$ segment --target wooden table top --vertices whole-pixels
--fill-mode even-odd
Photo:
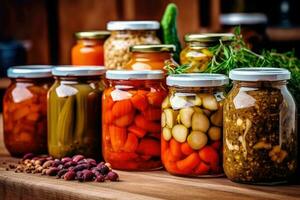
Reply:
[[[276,199],[280,200],[295,199],[300,199],[300,185],[266,186],[258,186],[233,183],[225,178],[186,178],[173,176],[164,171],[142,172],[128,172],[118,171],[121,181],[119,182],[93,183],[80,183],[76,181],[66,181],[52,177],[48,177],[37,174],[32,174],[16,173],[13,171],[6,171],[7,164],[12,163],[17,163],[18,159],[9,157],[7,151],[4,149],[2,129],[2,116],[0,116],[0,200],[5,199],[13,200],[17,199],[32,200],[44,200],[48,199],[65,200],[82,200],[107,199],[105,200],[120,199],[130,200],[139,199],[171,199],[190,200],[195,199],[199,200],[204,199],[220,199],[225,200],[246,199],[244,200],[253,199],[257,200],[264,199]]]

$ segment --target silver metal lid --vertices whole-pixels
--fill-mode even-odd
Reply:
[[[53,68],[52,73],[55,76],[92,76],[103,75],[106,71],[105,67],[103,66],[61,66]]]
[[[7,70],[7,76],[11,78],[39,78],[48,77],[52,77],[51,70],[52,70],[52,66],[48,65],[25,65],[23,66],[16,66],[12,67]]]
[[[218,42],[220,40],[224,42],[231,41],[234,39],[234,34],[230,33],[202,33],[198,34],[189,34],[185,35],[184,40],[187,42]]]
[[[109,21],[107,25],[107,29],[111,31],[118,30],[158,30],[160,26],[160,25],[158,21]]]
[[[222,86],[228,84],[229,81],[227,76],[220,74],[200,73],[188,73],[186,74],[176,74],[168,76],[166,81],[168,86],[190,87],[209,87]]]
[[[289,80],[291,75],[289,71],[285,69],[279,68],[240,68],[232,70],[231,70],[229,74],[229,78],[233,80],[242,81],[272,81]]]
[[[261,13],[231,13],[229,14],[222,14],[220,17],[220,23],[223,25],[247,25],[262,24],[266,24],[268,20],[266,15]]]
[[[164,77],[164,72],[160,70],[108,70],[106,73],[106,77],[107,79],[116,80],[142,80],[163,79]]]
[[[176,51],[176,47],[175,45],[167,44],[157,44],[151,45],[152,44],[148,45],[135,45],[130,47],[129,50],[131,52],[174,52]]]

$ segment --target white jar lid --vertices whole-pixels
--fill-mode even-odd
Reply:
[[[113,31],[116,30],[158,30],[160,26],[160,25],[158,21],[109,21],[107,25],[107,30]]]
[[[103,66],[73,66],[69,65],[71,66],[64,66],[54,67],[52,71],[52,74],[55,76],[92,76],[103,75],[106,71],[105,67]]]
[[[163,79],[164,77],[164,72],[160,70],[108,70],[106,73],[106,77],[107,79],[116,80],[152,80]]]
[[[170,86],[189,87],[209,87],[222,86],[228,84],[228,77],[224,75],[220,74],[200,73],[189,73],[185,74],[179,74],[169,75],[167,78],[167,85]]]
[[[285,69],[279,68],[256,68],[252,67],[254,68],[239,68],[231,70],[229,74],[229,78],[233,80],[242,81],[272,81],[289,80],[291,75],[289,71]]]
[[[16,66],[9,68],[7,72],[7,76],[10,78],[37,78],[52,77],[51,70],[52,70],[52,66],[48,65],[26,65],[22,66]]]

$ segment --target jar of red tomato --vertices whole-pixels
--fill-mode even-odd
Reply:
[[[53,82],[50,66],[20,66],[16,67],[8,68],[8,76],[11,80],[11,84],[7,89],[5,93],[3,103],[4,137],[5,146],[12,156],[21,156],[29,152],[40,154],[47,153],[47,93]]]
[[[171,75],[167,77],[167,84],[169,87],[169,94],[162,104],[162,108],[163,112],[161,117],[162,133],[161,143],[162,147],[162,159],[164,166],[168,172],[175,175],[192,176],[215,176],[222,175],[222,137],[223,115],[224,85],[228,83],[228,79],[226,76],[217,74],[204,74],[189,74]]]
[[[112,167],[116,169],[127,170],[154,170],[162,167],[160,155],[161,150],[160,145],[161,129],[160,125],[161,121],[161,104],[167,93],[163,86],[164,75],[163,71],[157,70],[138,71],[110,70],[105,74],[108,80],[109,86],[104,92],[102,103],[103,107],[103,118],[102,148],[105,161],[111,163]]]
[[[90,65],[103,66],[104,64],[104,52],[103,47],[105,40],[109,37],[110,33],[111,32],[105,31],[91,31],[87,32],[79,32],[75,33],[75,35],[77,39],[77,43],[72,49],[72,65]]]

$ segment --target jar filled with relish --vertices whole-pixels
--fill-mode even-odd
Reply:
[[[4,138],[5,146],[12,156],[20,157],[29,152],[37,154],[43,154],[47,153],[47,93],[53,82],[50,66],[16,66],[8,69],[8,76],[11,80],[11,83],[5,93],[3,101],[3,112]]]
[[[207,73],[195,74],[178,74],[167,76],[167,84],[169,88],[169,94],[162,103],[162,109],[161,124],[162,128],[161,147],[161,151],[162,161],[164,166],[168,172],[174,175],[187,176],[201,176],[214,177],[223,175],[222,164],[222,141],[223,119],[223,114],[224,86],[229,82],[226,76],[218,74],[205,74]]]
[[[101,160],[101,104],[102,92],[104,88],[103,77],[105,71],[104,67],[90,67],[86,66],[76,67],[68,67],[65,66],[53,68],[52,73],[55,78],[55,82],[49,91],[48,96],[48,149],[50,155],[56,158],[61,158],[67,156],[71,156],[75,154],[79,154],[99,160]]]
[[[86,32],[79,32],[75,33],[75,36],[77,40],[76,44],[72,49],[71,57],[72,65],[80,65],[80,66],[84,65],[89,66],[89,65],[102,66],[104,65],[104,52],[103,48],[104,42],[109,36],[111,32],[105,31],[90,31]]]
[[[131,71],[126,70],[107,71],[106,77],[109,83],[108,88],[104,91],[102,103],[103,116],[102,119],[102,148],[105,161],[110,163],[114,169],[127,170],[152,170],[161,168],[162,166],[160,155],[161,150],[160,145],[161,125],[161,104],[167,93],[163,87],[164,73],[160,70]]]
[[[129,50],[130,50],[131,54],[131,60],[126,64],[125,69],[132,70],[164,70],[164,67],[166,63],[175,63],[175,62],[172,57],[173,52],[175,52],[175,48],[177,48],[173,45],[165,45],[161,44],[163,45],[139,45],[131,46]]]
[[[210,52],[209,48],[214,46],[220,43],[221,42],[230,42],[234,39],[234,34],[228,33],[204,33],[202,34],[187,34],[184,39],[187,45],[186,46],[181,52],[180,55],[180,64],[184,64],[189,66],[188,72],[192,73],[203,72],[207,69],[208,64],[211,60],[213,56],[214,55]]]

